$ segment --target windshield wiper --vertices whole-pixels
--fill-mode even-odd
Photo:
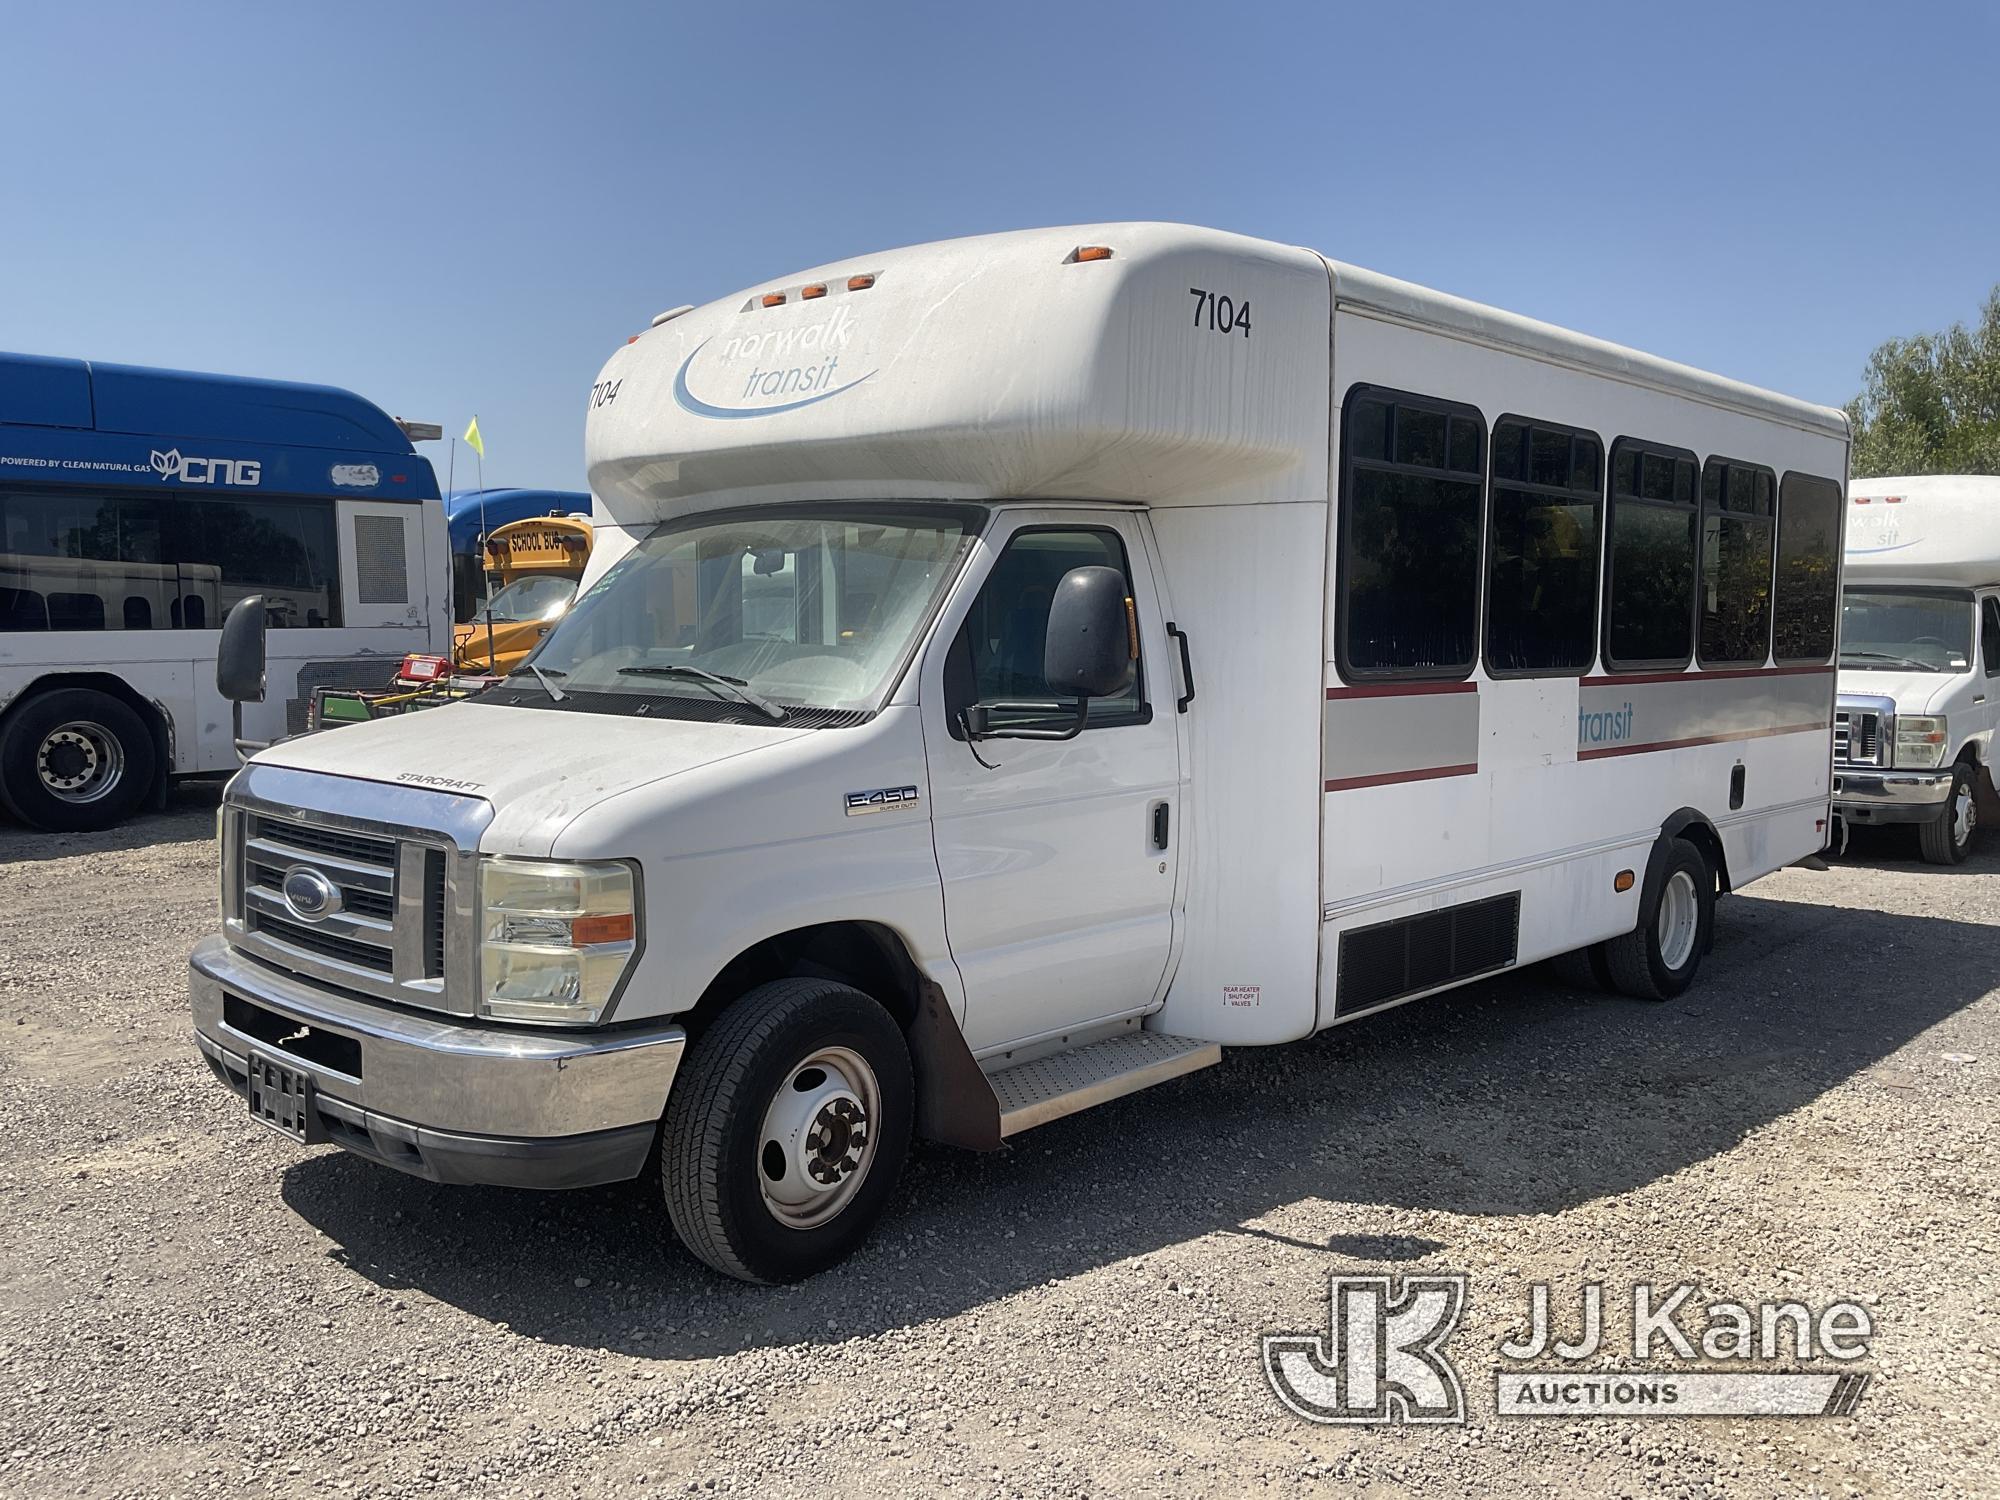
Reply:
[[[551,679],[567,676],[564,672],[554,669],[543,669],[531,662],[526,662],[509,673],[509,677],[522,675],[524,671],[532,674],[549,695],[552,701],[559,703],[565,701],[567,696]]]
[[[1898,654],[1863,650],[1842,651],[1841,658],[1843,662],[1853,659],[1896,663],[1913,670],[1928,671],[1938,670],[1930,664],[1915,658]]]
[[[650,664],[618,668],[619,675],[688,677],[719,687],[727,694],[753,707],[774,721],[782,721],[789,717],[788,711],[780,705],[752,691],[742,679],[724,676],[688,664]]]

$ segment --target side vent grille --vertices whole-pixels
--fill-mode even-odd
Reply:
[[[1515,962],[1518,949],[1520,892],[1511,893],[1345,932],[1340,941],[1335,1003],[1336,1016],[1351,1015],[1457,980],[1502,970]]]

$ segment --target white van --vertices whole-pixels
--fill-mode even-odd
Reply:
[[[1836,814],[1850,825],[1915,824],[1923,857],[1934,863],[1956,864],[1968,857],[1983,808],[1989,822],[2000,821],[1991,771],[1992,740],[2000,712],[2000,476],[1923,476],[1852,481],[1847,532],[1836,741]]]
[[[264,1123],[436,1179],[563,1187],[637,1176],[657,1148],[671,1221],[692,1252],[730,1275],[771,1282],[806,1275],[849,1252],[886,1204],[913,1133],[973,1148],[1219,1061],[1220,1046],[1276,1044],[1554,954],[1633,996],[1670,998],[1696,975],[1718,895],[1822,848],[1828,829],[1845,422],[1840,415],[1272,243],[1180,226],[1128,223],[996,235],[860,257],[667,315],[611,358],[593,391],[586,441],[597,540],[582,595],[524,668],[473,701],[267,749],[232,782],[223,808],[224,928],[192,955],[192,1005],[200,1048]]]

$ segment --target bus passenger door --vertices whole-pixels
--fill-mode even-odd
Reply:
[[[947,936],[966,988],[966,1039],[976,1054],[1153,1007],[1163,991],[1172,952],[1181,824],[1181,761],[1175,680],[1140,520],[1126,513],[1065,510],[1016,513],[980,544],[994,561],[970,599],[961,594],[934,638],[921,689],[935,843],[943,884]],[[1070,720],[1042,678],[1048,607],[1064,574],[1086,565],[1122,570],[1135,606],[1140,651],[1132,681],[1118,694],[1091,701],[1085,729],[1068,740],[1003,737],[1007,728],[1059,728]],[[968,740],[965,711],[982,704],[999,737]]]

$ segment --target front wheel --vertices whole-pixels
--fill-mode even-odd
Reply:
[[[861,1244],[888,1202],[907,1156],[915,1100],[910,1061],[902,1032],[878,1002],[846,985],[819,979],[787,979],[756,987],[724,1011],[693,1045],[672,1090],[663,1127],[661,1164],[669,1217],[686,1248],[713,1268],[741,1280],[763,1283],[793,1282],[833,1266]]]
[[[1711,935],[1716,879],[1700,849],[1678,838],[1671,844],[1660,882],[1649,903],[1644,903],[1635,930],[1603,945],[1606,963],[1616,990],[1630,997],[1658,1001],[1676,997],[1691,985]]]
[[[1940,865],[1954,865],[1964,862],[1970,853],[1977,825],[1977,802],[1971,768],[1962,762],[1954,766],[1950,796],[1941,816],[1919,826],[1919,843],[1921,854],[1927,862]]]
[[[110,827],[135,812],[151,786],[155,771],[154,741],[145,723],[129,705],[107,694],[90,689],[68,688],[42,693],[17,706],[0,731],[0,777],[7,806],[25,823],[41,830],[64,832],[94,831]]]

